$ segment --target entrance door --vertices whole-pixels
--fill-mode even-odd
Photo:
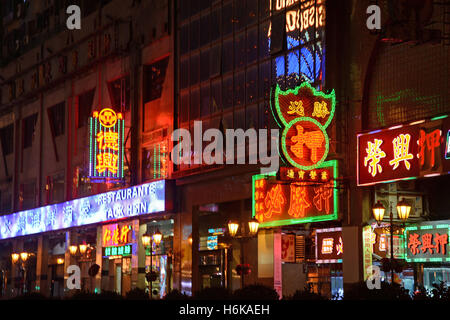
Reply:
[[[118,265],[116,262],[115,267],[115,291],[120,294],[121,294],[122,276],[122,267],[120,263]]]

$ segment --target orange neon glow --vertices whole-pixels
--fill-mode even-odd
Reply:
[[[325,210],[326,214],[329,214],[331,209],[330,200],[332,198],[333,194],[333,182],[329,182],[325,184],[320,186],[321,187],[314,188],[315,195],[313,199],[313,202],[316,208],[320,211]]]
[[[304,217],[306,209],[312,205],[307,201],[307,191],[305,186],[301,184],[299,185],[292,184],[290,187],[290,207],[288,211],[288,215],[295,217]]]
[[[410,167],[410,164],[408,160],[410,160],[414,158],[412,154],[409,153],[409,149],[410,137],[412,137],[408,134],[400,134],[400,135],[395,138],[394,138],[393,142],[394,150],[394,159],[390,160],[389,163],[390,165],[394,165],[393,170],[397,169],[401,161],[404,161],[405,166],[409,171]]]
[[[334,243],[334,239],[332,238],[325,238],[322,240],[322,244],[321,253],[324,254],[332,254],[333,250]]]
[[[126,225],[122,226],[120,229],[118,225],[109,225],[111,226],[106,226],[103,232],[103,246],[115,246],[128,243],[129,241],[129,234],[131,230],[130,226]]]
[[[426,233],[421,236],[422,243],[422,248],[421,246],[422,253],[424,253],[428,250],[432,255],[434,253],[433,250],[435,247],[436,246],[432,243],[433,235],[430,233]]]
[[[386,157],[386,153],[380,149],[380,147],[383,142],[383,140],[378,139],[374,139],[373,143],[369,141],[368,142],[368,146],[366,149],[367,156],[364,159],[364,166],[366,166],[366,168],[369,163],[369,169],[368,167],[369,174],[370,172],[373,177],[375,177],[377,173],[381,173],[382,171],[382,167],[379,163],[381,158],[382,158]]]
[[[318,130],[314,131],[304,132],[304,128],[300,125],[296,125],[297,134],[291,138],[291,141],[295,143],[290,148],[294,155],[300,159],[304,159],[304,145],[311,150],[311,154],[310,158],[313,163],[317,163],[319,159],[317,153],[318,149],[322,147],[324,142],[325,138],[322,132]]]
[[[342,237],[339,237],[339,242],[340,243],[336,244],[336,249],[337,255],[343,254],[343,242]]]
[[[118,119],[117,115],[114,110],[113,110],[109,108],[105,108],[101,110],[98,116],[99,118],[100,123],[105,127],[110,128],[108,127],[113,127],[116,123]]]
[[[434,236],[436,253],[446,254],[445,253],[445,245],[448,244],[448,234],[442,234],[435,233]]]
[[[101,150],[105,150],[107,148],[117,151],[119,150],[119,143],[118,145],[119,140],[119,136],[118,132],[110,132],[112,131],[106,132],[100,131],[97,135],[98,148]]]
[[[435,163],[435,148],[439,148],[440,144],[441,131],[438,128],[430,133],[426,133],[424,130],[420,130],[419,145],[419,153],[420,165],[423,166],[425,162],[425,150],[428,150],[430,157],[430,168],[434,167]]]
[[[286,200],[283,194],[281,187],[281,185],[277,184],[276,186],[272,187],[270,191],[268,192],[264,202],[265,206],[267,210],[264,214],[265,217],[268,218],[272,217],[273,214],[281,214],[282,209],[282,205],[286,203]]]
[[[118,167],[118,155],[116,155],[109,153],[102,153],[97,155],[97,161],[98,163],[96,167],[96,168],[100,174],[108,169],[113,173],[117,173]]]
[[[419,247],[421,245],[421,241],[419,239],[419,234],[415,233],[411,233],[410,235],[409,233],[408,246],[408,247],[413,255],[415,255],[419,253],[420,252]]]

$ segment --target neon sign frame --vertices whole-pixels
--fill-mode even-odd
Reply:
[[[132,217],[165,211],[168,207],[166,200],[166,180],[159,180],[152,182],[132,187],[99,194],[92,196],[46,206],[2,216],[0,216],[0,240],[64,229],[98,223],[115,221]]]
[[[338,196],[337,181],[336,179],[338,175],[338,160],[330,160],[322,163],[323,164],[317,168],[328,167],[333,167],[333,211],[329,214],[299,218],[286,219],[264,222],[260,222],[260,227],[272,227],[304,223],[308,223],[322,221],[327,221],[336,220],[338,217]],[[255,219],[256,215],[255,184],[257,180],[272,178],[275,178],[277,174],[275,171],[270,173],[253,175],[252,178],[252,217]]]
[[[317,90],[307,82],[305,82],[293,89],[283,90],[277,84],[271,92],[270,102],[272,114],[279,127],[283,129],[283,131],[280,139],[281,141],[282,151],[280,155],[285,159],[293,166],[305,170],[311,170],[319,167],[325,160],[329,152],[329,138],[326,131],[327,128],[333,119],[336,107],[336,98],[334,89],[328,94]],[[317,162],[312,165],[302,165],[298,163],[292,158],[287,149],[287,135],[289,131],[295,123],[305,122],[314,124],[320,131],[323,135],[324,139],[324,152],[321,158]],[[300,90],[309,90],[312,99],[317,98],[317,100],[323,99],[328,100],[331,104],[331,108],[328,113],[326,120],[321,122],[311,116],[290,117],[286,117],[281,109],[279,98],[285,96],[291,95],[298,96]]]

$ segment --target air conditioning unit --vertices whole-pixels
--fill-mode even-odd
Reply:
[[[402,198],[406,201],[411,205],[410,218],[419,218],[424,215],[423,206],[423,197],[420,195],[405,195],[399,197]]]

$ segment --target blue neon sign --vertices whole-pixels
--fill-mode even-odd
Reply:
[[[112,191],[87,197],[61,203],[18,212],[8,215],[0,216],[0,239],[5,239],[80,226],[97,223],[105,222],[147,214],[165,211],[165,180],[157,181],[124,189]]]

